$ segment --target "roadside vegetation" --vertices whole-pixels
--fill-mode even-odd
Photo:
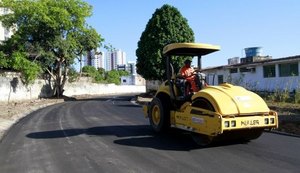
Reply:
[[[300,102],[300,90],[298,89],[291,92],[287,91],[289,90],[285,90],[281,91],[277,90],[276,91],[272,93],[264,94],[263,97],[268,101],[272,102],[289,103],[299,104]]]
[[[279,117],[279,126],[277,130],[286,133],[291,134],[300,135],[300,113],[299,94],[300,96],[299,90],[295,90],[297,91],[291,93],[287,92],[280,92],[278,91],[273,93],[269,93],[269,95],[264,95],[263,97],[266,101],[267,104],[270,109],[276,111],[279,115],[283,115]]]
[[[105,69],[101,68],[96,69],[95,67],[91,66],[85,66],[82,68],[83,76],[91,77],[95,83],[113,83],[117,85],[118,85],[121,83],[120,78],[123,76],[129,76],[129,72],[127,71],[119,71],[115,70],[107,71],[106,73]]]
[[[270,108],[285,115],[300,115],[300,93],[299,89],[293,92],[283,91],[276,91],[271,93],[269,92],[263,93],[259,93],[259,94],[267,103]]]

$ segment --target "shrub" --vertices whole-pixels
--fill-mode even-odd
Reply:
[[[107,82],[110,83],[116,83],[114,84],[118,85],[122,82],[120,82],[120,77],[119,72],[115,70],[110,70],[112,71],[107,72]]]
[[[300,88],[298,88],[295,90],[295,94],[294,97],[295,103],[300,103]]]
[[[20,52],[16,52],[12,54],[12,68],[16,70],[21,72],[22,74],[21,78],[23,83],[27,85],[34,82],[34,81],[38,76],[40,74],[41,70],[40,66],[34,62],[32,62],[27,59],[25,54]]]

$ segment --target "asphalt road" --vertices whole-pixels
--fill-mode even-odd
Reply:
[[[114,173],[119,172],[203,172],[207,173],[212,172],[266,172],[279,173],[300,171],[300,138],[268,133],[264,133],[259,139],[246,143],[219,143],[207,148],[202,148],[196,145],[188,134],[176,130],[160,135],[155,134],[149,126],[148,120],[143,117],[141,106],[135,105],[130,102],[131,96],[121,96],[66,102],[41,109],[32,113],[11,128],[0,144],[0,173],[26,173],[45,172],[49,173],[106,172]]]

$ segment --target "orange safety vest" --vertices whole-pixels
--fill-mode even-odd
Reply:
[[[191,84],[191,89],[192,87],[193,92],[195,92],[199,91],[199,89],[196,84],[195,80],[195,76],[193,74],[194,70],[193,68],[184,66],[184,67],[181,68],[180,71],[181,76],[185,78],[187,81],[188,82]]]

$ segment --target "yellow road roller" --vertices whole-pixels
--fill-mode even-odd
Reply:
[[[173,43],[163,47],[163,57],[166,62],[166,68],[167,80],[161,84],[151,102],[143,106],[143,110],[146,118],[149,118],[150,126],[157,132],[165,131],[171,127],[181,129],[190,132],[192,137],[196,143],[202,146],[206,146],[217,140],[223,140],[234,139],[250,141],[259,137],[265,129],[269,129],[278,128],[278,116],[276,112],[269,109],[264,100],[256,94],[240,86],[235,86],[228,83],[223,83],[217,86],[206,85],[205,80],[205,76],[201,71],[201,62],[202,56],[218,51],[220,47],[216,45],[197,43]],[[189,57],[197,59],[197,68],[192,75],[198,75],[195,79],[200,80],[195,83],[200,90],[188,92],[190,86],[184,78],[174,71],[171,60],[173,55],[184,58]]]

